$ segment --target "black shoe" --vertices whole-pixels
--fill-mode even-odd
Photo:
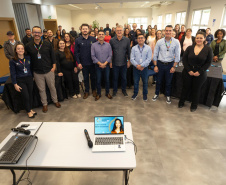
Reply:
[[[180,108],[184,107],[184,102],[179,101],[178,106],[178,108]]]
[[[124,91],[122,92],[125,97],[128,97],[128,95],[126,91]]]
[[[197,108],[197,105],[193,105],[191,104],[190,110],[191,112],[195,112]]]
[[[117,92],[113,92],[113,95],[111,96],[115,97],[117,94]]]

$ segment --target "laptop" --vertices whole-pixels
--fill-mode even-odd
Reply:
[[[97,116],[99,117],[94,117],[94,136],[92,152],[120,152],[125,151],[125,146],[124,127],[124,117],[122,116]]]

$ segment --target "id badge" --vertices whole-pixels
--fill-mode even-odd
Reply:
[[[38,60],[39,59],[41,59],[41,54],[39,52],[37,55]]]
[[[142,64],[142,59],[140,59],[140,64]]]
[[[25,69],[24,67],[24,73],[26,74],[28,72],[26,67]]]

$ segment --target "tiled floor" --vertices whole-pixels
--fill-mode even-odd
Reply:
[[[41,108],[34,109],[39,113],[34,120],[28,119],[23,111],[19,114],[15,114],[6,108],[1,99],[0,102],[0,142],[9,134],[11,128],[23,121],[67,121],[71,122],[84,121],[92,122],[95,115],[123,115],[126,121],[132,123],[133,134],[134,140],[138,148],[138,152],[136,157],[137,163],[136,169],[131,173],[129,183],[131,185],[226,185],[226,95],[222,100],[221,104],[219,108],[210,109],[206,106],[200,105],[196,112],[191,113],[189,109],[190,105],[187,102],[185,107],[181,109],[177,108],[178,99],[172,99],[172,105],[166,104],[163,94],[155,103],[151,99],[154,93],[154,86],[149,86],[148,102],[144,102],[140,92],[138,98],[133,102],[130,97],[133,95],[132,89],[128,89],[129,98],[124,98],[120,90],[116,98],[109,100],[104,96],[96,103],[91,95],[87,100],[79,99],[73,99],[62,101],[62,108],[58,109],[49,104],[49,110],[47,114],[42,113]],[[31,171],[31,178],[34,185],[60,185],[64,184],[83,185],[119,185],[124,183],[122,172],[57,172]],[[12,184],[12,177],[10,171],[6,170],[0,170],[0,185],[7,185]],[[21,182],[22,185],[27,183]]]

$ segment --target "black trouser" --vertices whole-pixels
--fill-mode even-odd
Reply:
[[[30,112],[32,108],[33,98],[32,94],[33,90],[33,77],[21,77],[23,78],[18,78],[17,81],[17,85],[21,87],[22,88],[21,90],[22,100],[24,104],[26,112]]]
[[[133,82],[133,66],[131,65],[127,70],[127,86],[130,88],[132,86]]]
[[[184,102],[187,98],[188,93],[190,90],[191,94],[191,99],[192,105],[198,105],[199,101],[200,94],[202,85],[203,85],[207,78],[207,73],[205,72],[201,74],[201,75],[197,77],[193,76],[190,76],[186,70],[184,69],[182,72],[183,86],[181,95],[180,100],[180,102]]]
[[[74,96],[75,94],[79,94],[80,92],[79,93],[79,88],[78,73],[75,73],[74,70],[68,70],[62,69],[63,76],[64,78],[64,82],[66,87],[69,91],[69,96]]]
[[[82,70],[84,79],[85,88],[85,92],[88,93],[89,93],[89,76],[91,80],[91,85],[92,91],[95,90],[96,90],[96,77],[95,70],[95,66],[94,64],[92,65],[83,66]]]

